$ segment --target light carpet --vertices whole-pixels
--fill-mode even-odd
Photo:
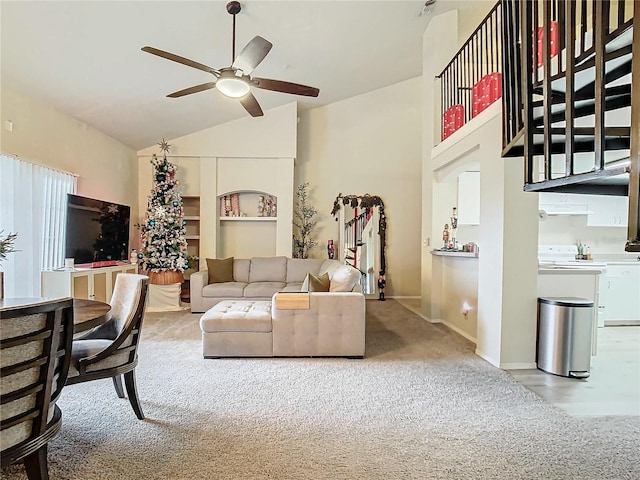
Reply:
[[[61,433],[49,444],[49,470],[52,479],[508,479],[640,479],[640,417],[571,417],[520,385],[507,374],[474,355],[471,347],[454,335],[424,321],[394,301],[367,301],[366,359],[362,360],[315,358],[286,359],[202,359],[197,316],[182,312],[146,314],[137,375],[139,394],[147,419],[138,422],[127,400],[118,399],[109,379],[66,387],[60,401],[64,421]],[[3,480],[26,479],[22,465],[2,470]]]

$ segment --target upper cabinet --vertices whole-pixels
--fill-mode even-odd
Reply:
[[[592,213],[588,216],[587,223],[588,226],[610,227],[627,227],[628,221],[628,214],[629,202],[628,197],[611,196],[603,195],[588,195],[587,198],[589,209]]]
[[[458,196],[457,201],[458,225],[479,225],[480,221],[480,172],[476,171],[465,171],[458,178]]]
[[[549,215],[587,215],[591,213],[588,204],[587,195],[570,194],[549,192],[540,192],[538,197],[539,201],[539,209],[544,211]]]

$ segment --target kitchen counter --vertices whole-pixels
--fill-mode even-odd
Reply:
[[[445,250],[431,250],[431,254],[436,256],[451,257],[459,257],[474,258],[478,258],[478,253],[466,252],[461,251]]]
[[[640,256],[638,253],[624,253],[620,254],[597,254],[593,255],[595,261],[602,262],[609,264],[636,264],[640,265],[640,260],[638,259]]]
[[[573,267],[569,266],[561,267],[560,266],[554,267],[541,266],[537,269],[539,274],[557,274],[564,275],[569,274],[576,275],[574,274],[583,275],[599,275],[602,273],[602,269],[596,268],[590,268],[587,266]]]

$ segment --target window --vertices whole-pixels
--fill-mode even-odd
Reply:
[[[76,185],[76,176],[9,156],[0,154],[0,230],[4,230],[4,236],[10,232],[19,234],[14,247],[20,251],[10,254],[0,266],[4,272],[5,297],[40,297],[40,270],[62,267],[64,263],[64,249],[67,193],[75,193]]]

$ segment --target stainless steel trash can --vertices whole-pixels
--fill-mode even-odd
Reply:
[[[586,378],[590,376],[591,345],[593,314],[594,303],[584,298],[570,297],[562,298],[538,298],[538,307],[537,368],[556,375],[577,378]]]

